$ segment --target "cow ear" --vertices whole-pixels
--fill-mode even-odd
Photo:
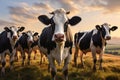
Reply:
[[[24,27],[19,27],[18,31],[16,32],[21,32],[26,28]]]
[[[72,27],[73,26],[80,22],[81,20],[82,19],[78,16],[75,16],[70,19],[69,18],[69,23]]]
[[[51,21],[50,22],[51,18],[50,20],[46,15],[41,15],[38,17],[39,21],[41,21],[43,24],[48,25],[49,25]]]
[[[10,29],[7,27],[5,27],[4,30],[8,32],[10,32]]]
[[[111,31],[114,31],[119,28],[116,26],[112,26],[114,27],[110,28]]]
[[[97,25],[95,26],[97,30],[101,30],[101,29],[100,25]]]
[[[32,35],[35,36],[36,36],[40,33],[36,32]]]

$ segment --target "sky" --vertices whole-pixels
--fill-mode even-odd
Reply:
[[[25,30],[30,30],[35,31],[41,33],[42,29],[47,26],[45,25],[40,22],[39,23],[38,16],[41,15],[48,15],[48,17],[52,17],[51,16],[49,13],[55,10],[60,8],[64,8],[66,11],[70,11],[70,14],[67,16],[70,18],[74,16],[80,16],[82,19],[82,21],[78,24],[74,26],[71,26],[71,27],[73,34],[80,31],[86,31],[91,30],[95,28],[95,25],[101,25],[104,23],[108,23],[112,26],[118,26],[118,30],[111,32],[111,35],[114,37],[120,37],[120,0],[0,0],[0,32],[3,31],[5,26],[16,26],[18,27],[23,26],[27,29]]]

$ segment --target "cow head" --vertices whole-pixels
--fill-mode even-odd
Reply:
[[[28,31],[26,32],[27,36],[27,39],[28,43],[33,43],[33,35],[32,31]]]
[[[107,24],[109,23],[105,23],[101,25],[101,27],[98,25],[96,25],[96,29],[101,32],[103,39],[108,40],[112,39],[111,38],[110,32],[113,31],[114,31],[119,27],[115,26],[114,26],[110,28],[111,25]]]
[[[33,40],[36,41],[39,39],[39,33],[38,32],[34,32],[33,35]]]
[[[66,41],[65,31],[66,32],[68,27],[68,23],[69,24],[73,26],[80,22],[81,20],[81,18],[77,16],[75,16],[70,19],[67,17],[67,13],[68,14],[71,12],[66,12],[63,8],[59,8],[61,9],[58,9],[50,13],[51,14],[53,15],[52,18],[49,18],[45,15],[41,15],[37,18],[44,24],[47,25],[51,25],[53,33],[52,41],[54,41],[58,43],[61,42]]]
[[[10,26],[12,27],[7,27],[3,28],[6,29],[4,30],[8,32],[7,36],[10,40],[11,39],[15,41],[17,38],[18,40],[18,33],[23,31],[25,28],[26,27],[20,27],[18,28],[14,26]]]

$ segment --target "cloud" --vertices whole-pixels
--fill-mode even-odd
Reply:
[[[10,6],[9,9],[9,10],[11,17],[12,20],[17,22],[20,23],[18,22],[24,23],[24,20],[27,19],[34,19],[34,15],[30,12],[32,11],[25,9],[27,8],[21,7],[14,7]]]
[[[70,11],[72,13],[69,15],[78,14],[80,11],[79,6],[74,3],[74,0],[68,0],[70,1],[64,0],[49,0],[49,2],[51,5],[52,6],[56,9],[59,8],[63,8],[67,11]],[[54,1],[54,6],[53,4]]]
[[[34,2],[33,7],[36,8],[40,10],[49,10],[49,11],[54,9],[48,4],[42,3],[35,3]]]
[[[0,20],[0,26],[4,26],[3,27],[11,25],[15,25],[15,23],[2,20]]]
[[[120,11],[120,0],[88,0],[90,1],[87,0],[86,1],[90,2],[90,5],[88,6],[95,8],[102,8],[104,11],[104,13],[119,13]]]

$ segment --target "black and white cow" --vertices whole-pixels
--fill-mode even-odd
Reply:
[[[49,18],[45,15],[40,15],[38,18],[40,21],[46,25],[50,25],[49,26],[44,28],[40,36],[38,43],[40,50],[40,51],[46,55],[48,59],[50,65],[51,71],[51,73],[53,80],[55,80],[55,78],[57,70],[55,66],[55,59],[56,61],[59,65],[60,65],[64,59],[63,75],[64,73],[65,79],[66,80],[68,80],[68,65],[70,61],[72,53],[73,38],[70,30],[69,24],[73,26],[80,22],[81,20],[81,18],[77,16],[75,16],[70,19],[66,16],[71,12],[67,12],[62,8],[56,10],[51,13],[53,16],[50,18]]]
[[[99,68],[102,69],[102,59],[103,61],[102,57],[105,49],[105,47],[107,43],[106,41],[111,39],[110,33],[111,31],[115,31],[117,28],[118,27],[114,26],[111,28],[110,29],[110,25],[106,23],[105,23],[101,25],[96,25],[96,29],[91,30],[93,31],[85,32],[79,32],[75,34],[74,39],[75,47],[74,62],[76,66],[77,64],[77,60],[79,49],[83,52],[80,54],[80,59],[83,67],[84,63],[83,65],[83,59],[82,61],[83,54],[86,54],[88,52],[92,52],[93,62],[94,62],[93,69],[95,72],[96,70],[96,60],[97,62],[96,53],[100,54],[99,55],[99,58],[100,64]]]
[[[14,26],[10,26],[12,27],[5,27],[3,32],[1,32],[0,37],[0,49],[1,59],[2,67],[1,72],[3,76],[5,73],[5,67],[6,63],[5,56],[6,53],[10,53],[10,69],[12,69],[12,66],[14,58],[15,52],[16,52],[14,48],[16,42],[18,38],[18,33],[24,30],[24,27],[20,27],[18,28]]]
[[[37,51],[38,49],[39,51],[38,44],[39,34],[36,32],[33,36],[33,41],[34,41],[31,46],[32,50],[33,53],[34,51],[34,61],[36,59]]]
[[[32,49],[32,47],[31,47],[34,42],[33,37],[33,36],[38,34],[39,33],[34,33],[34,35],[32,31],[26,31],[28,32],[23,32],[21,36],[17,42],[16,43],[15,48],[18,52],[19,50],[22,56],[22,66],[24,66],[24,62],[26,57],[25,54],[25,52],[28,53],[28,66],[30,64],[30,60]]]

